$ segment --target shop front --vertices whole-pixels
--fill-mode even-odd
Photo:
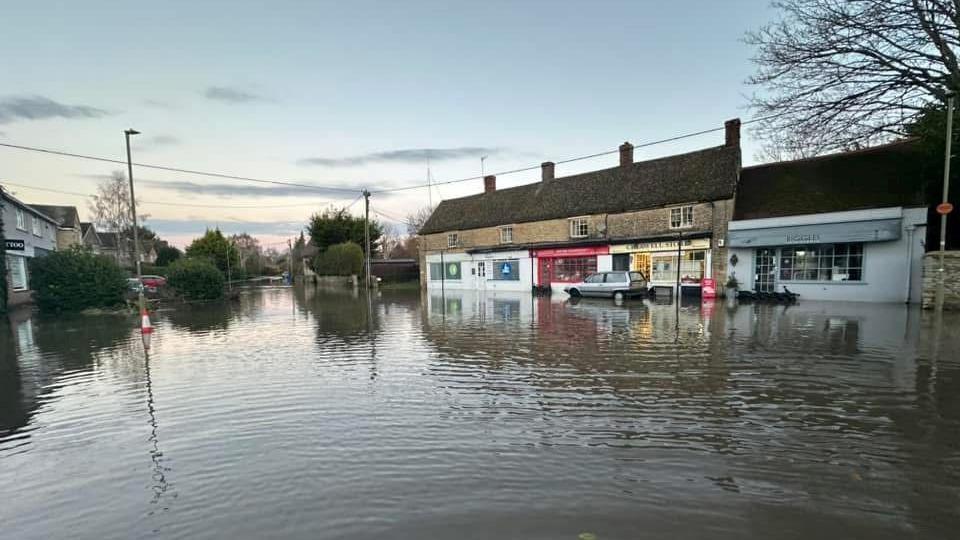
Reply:
[[[628,269],[642,273],[653,287],[675,289],[677,284],[678,271],[681,287],[699,290],[702,279],[711,277],[711,238],[695,238],[690,239],[641,242],[610,246],[610,250],[614,269]]]
[[[587,246],[531,250],[531,256],[536,262],[536,272],[537,285],[549,285],[556,290],[560,290],[568,283],[580,282],[587,276],[598,271],[611,270],[611,259],[609,253],[609,246]]]
[[[926,221],[926,208],[888,208],[735,221],[730,221],[728,239],[730,248],[728,272],[739,280],[740,288],[761,292],[783,292],[784,288],[799,294],[802,300],[870,301],[877,302],[918,302],[922,276],[922,260]]]

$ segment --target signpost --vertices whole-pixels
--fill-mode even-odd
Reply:
[[[936,208],[937,213],[941,215],[946,215],[952,212],[954,208],[953,204],[948,202],[940,203]]]

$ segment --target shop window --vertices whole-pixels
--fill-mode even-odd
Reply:
[[[687,206],[677,207],[670,209],[670,228],[681,228],[692,227],[694,223],[693,218],[693,208],[692,204]]]
[[[442,279],[442,267],[441,263],[429,263],[429,279],[432,281],[438,281]]]
[[[519,260],[515,259],[508,260],[501,260],[493,261],[491,279],[496,280],[517,281],[520,279],[519,268]]]
[[[541,283],[557,282],[561,283],[578,282],[582,281],[587,276],[597,272],[597,260],[595,256],[590,257],[558,258],[545,259],[541,260]]]
[[[514,227],[510,226],[500,228],[500,244],[508,244],[513,243],[513,228]]]
[[[429,277],[431,281],[450,280],[461,280],[461,262],[447,262],[445,263],[430,263]]]
[[[8,256],[6,258],[11,280],[12,290],[17,291],[27,290],[28,286],[28,283],[26,267],[26,258],[18,256]]]
[[[25,231],[28,229],[26,229],[25,216],[23,210],[17,207],[16,212],[16,225],[17,229]]]
[[[451,233],[447,235],[447,247],[450,248],[457,247],[459,244],[459,235],[456,233]]]
[[[683,252],[680,261],[680,282],[685,283],[700,283],[705,274],[705,250]],[[662,254],[653,256],[651,277],[652,281],[664,281],[675,282],[677,278],[677,255]]]
[[[587,238],[589,231],[587,218],[575,218],[570,220],[570,238]]]
[[[780,281],[862,281],[863,273],[863,243],[845,243],[836,244],[801,245],[780,248]]]

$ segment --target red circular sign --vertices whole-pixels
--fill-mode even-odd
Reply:
[[[952,204],[948,202],[940,203],[936,208],[937,213],[943,215],[949,214],[954,208]]]

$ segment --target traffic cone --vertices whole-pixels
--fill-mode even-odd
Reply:
[[[152,333],[153,329],[149,316],[148,312],[145,308],[141,310],[141,318],[142,320],[141,325],[141,329],[143,334],[148,334]]]

